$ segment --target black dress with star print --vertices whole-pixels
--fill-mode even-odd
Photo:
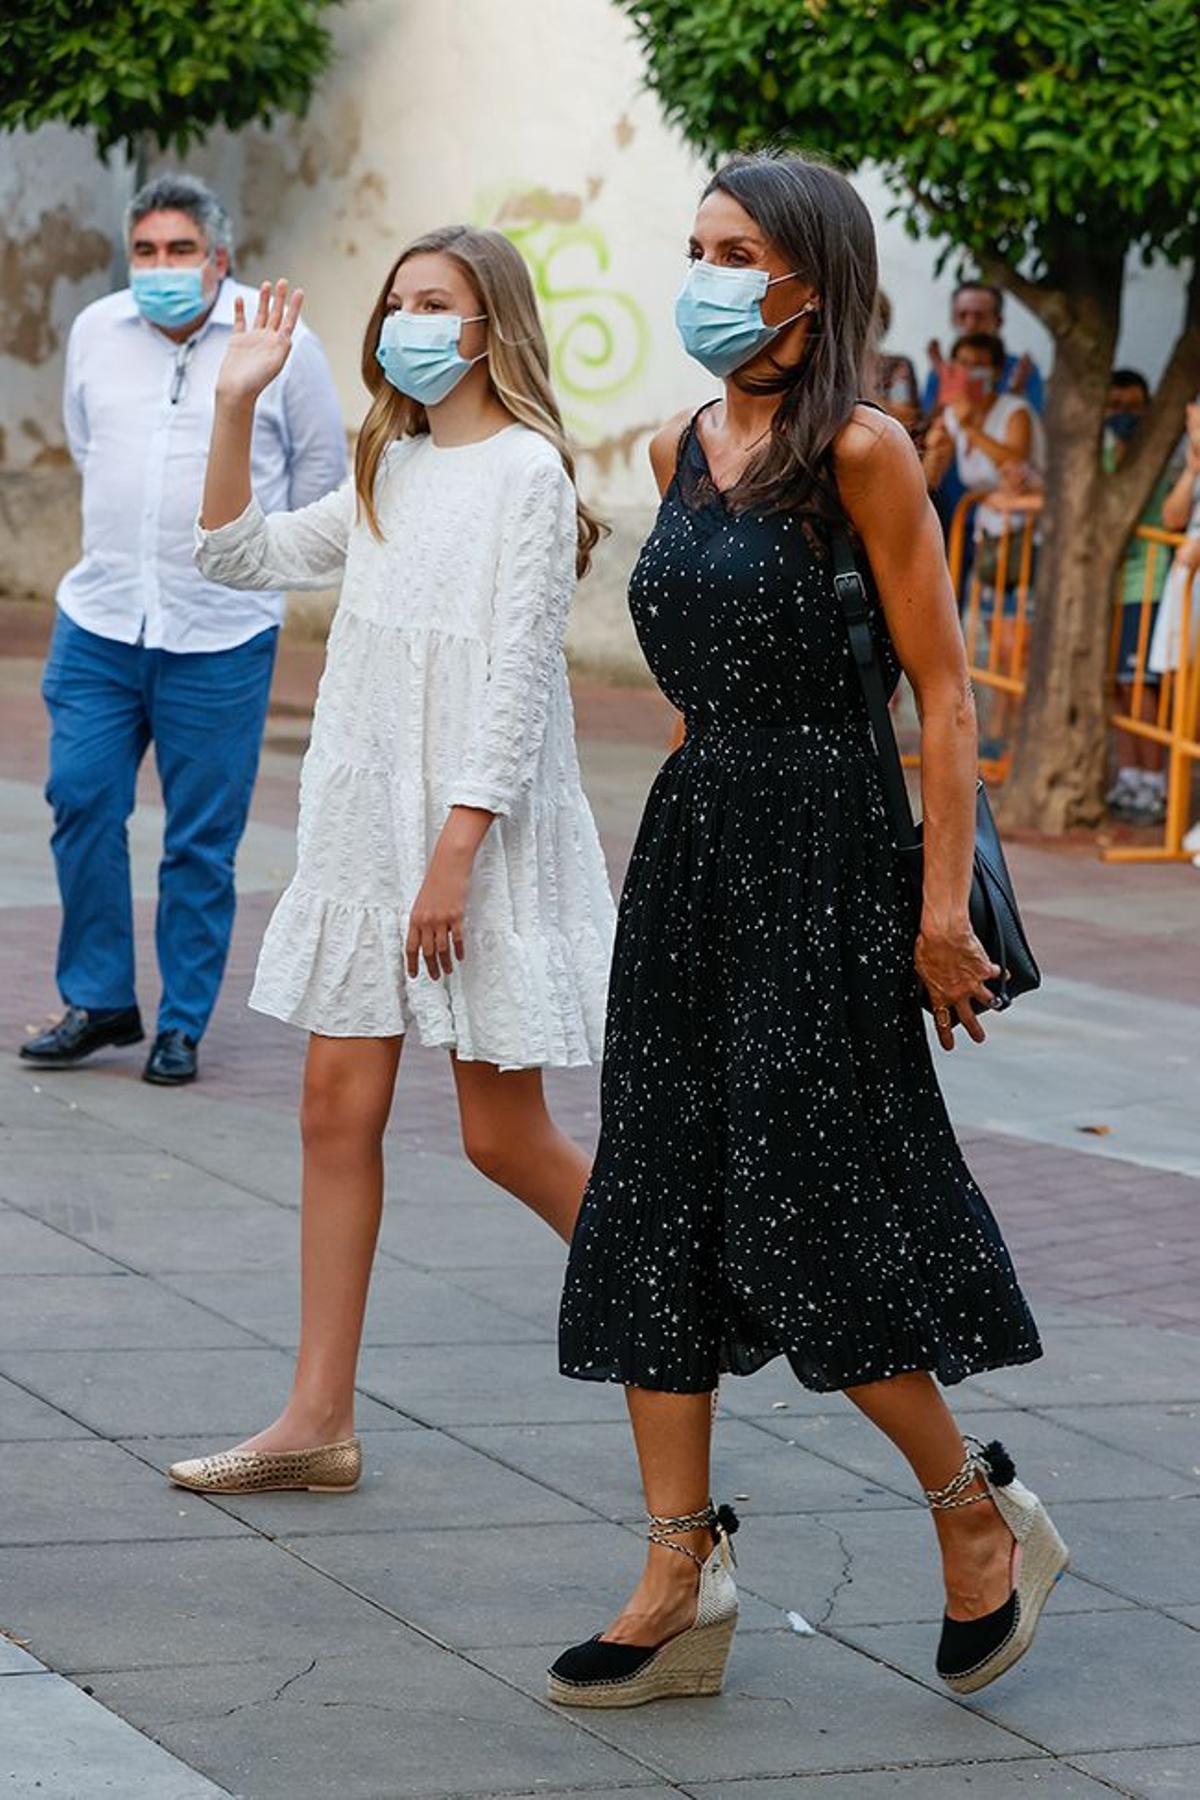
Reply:
[[[681,1393],[710,1390],[721,1373],[748,1374],[782,1353],[805,1386],[825,1392],[921,1369],[945,1382],[1040,1355],[1038,1334],[990,1208],[963,1163],[934,1073],[913,971],[914,907],[885,822],[877,765],[821,527],[799,513],[731,511],[713,485],[694,422],[683,437],[676,474],[632,577],[630,603],[640,641],[656,680],[687,721],[687,741],[666,761],[651,790],[622,896],[607,1019],[600,1142],[570,1255],[559,1323],[563,1374]]]

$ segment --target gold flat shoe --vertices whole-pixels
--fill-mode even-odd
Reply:
[[[362,1469],[361,1441],[357,1436],[341,1442],[300,1451],[270,1453],[235,1449],[172,1464],[167,1475],[172,1484],[195,1492],[232,1494],[284,1490],[305,1490],[313,1492],[350,1492],[358,1485]]]

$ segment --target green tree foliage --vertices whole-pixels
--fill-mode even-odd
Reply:
[[[32,129],[51,121],[93,130],[102,153],[123,142],[132,148],[150,141],[183,153],[217,123],[234,130],[277,113],[302,113],[331,54],[331,38],[320,17],[332,0],[62,0],[6,0],[0,11],[0,129]]]
[[[1029,692],[1008,800],[1009,818],[1057,830],[1099,817],[1105,741],[1104,652],[1107,602],[1117,558],[1181,429],[1183,404],[1200,382],[1200,281],[1193,275],[1176,341],[1139,442],[1118,473],[1102,475],[1097,456],[1106,385],[1119,329],[1128,254],[1194,263],[1200,231],[1200,22],[1193,0],[787,0],[621,0],[644,46],[650,86],[690,142],[710,156],[771,141],[823,153],[849,169],[871,161],[888,177],[910,230],[938,234],[1031,308],[1055,337],[1056,353],[1047,419],[1049,447],[1046,540],[1040,566]]]

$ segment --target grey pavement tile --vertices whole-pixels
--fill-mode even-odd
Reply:
[[[443,1273],[448,1282],[538,1327],[549,1336],[556,1335],[562,1286],[562,1267],[549,1263],[545,1265],[505,1266],[481,1270],[448,1268]]]
[[[1084,1432],[1103,1433],[1102,1415],[1090,1407],[1050,1419],[1029,1412],[991,1409],[977,1413],[956,1404],[951,1396],[956,1418],[964,1430],[986,1441],[999,1437],[1014,1458],[1021,1478],[1049,1504],[1071,1499],[1099,1500],[1168,1495],[1187,1490],[1200,1491],[1200,1473],[1190,1483],[1173,1472],[1136,1455],[1102,1445]],[[860,1415],[843,1413],[781,1422],[768,1418],[757,1422],[773,1434],[786,1433],[801,1449],[812,1449],[880,1482],[888,1482],[916,1500],[916,1485],[891,1441]],[[1082,1431],[1071,1430],[1070,1417],[1078,1419]]]
[[[320,1646],[336,1643],[341,1650],[386,1655],[392,1647],[414,1641],[402,1624],[324,1577],[279,1546],[249,1534],[186,1541],[109,1544],[101,1555],[88,1545],[0,1549],[0,1582],[7,1628],[46,1664],[80,1678],[93,1671],[261,1659],[294,1660],[302,1667]]]
[[[1200,1337],[1144,1326],[1129,1326],[1117,1332],[1109,1327],[1087,1327],[1054,1329],[1044,1335],[1045,1356],[1038,1362],[1013,1369],[993,1371],[978,1379],[991,1395],[1022,1407],[1058,1407],[1074,1405],[1109,1405],[1122,1402],[1156,1402],[1200,1399]]]
[[[789,1777],[814,1772],[877,1766],[882,1752],[891,1763],[941,1763],[1029,1756],[1029,1745],[1019,1738],[827,1637],[798,1638],[787,1632],[740,1632],[734,1642],[723,1695],[706,1701],[670,1701],[636,1709],[588,1712],[588,1727],[606,1742],[637,1755],[674,1782],[725,1781],[739,1784],[754,1777]],[[563,1646],[549,1640],[539,1647],[482,1652],[480,1659],[502,1670],[529,1693],[544,1693],[545,1670]]]
[[[65,1438],[88,1438],[92,1435],[87,1427],[62,1413],[13,1382],[0,1377],[0,1445],[25,1440],[47,1440]]]
[[[122,1134],[79,1108],[73,1093],[53,1080],[54,1072],[35,1072],[6,1057],[0,1073],[0,1145],[5,1153],[31,1140],[50,1149],[51,1142],[66,1141],[99,1152],[126,1147]]]
[[[1028,1657],[1002,1680],[970,1699],[970,1710],[1021,1733],[1057,1755],[1079,1755],[1099,1751],[1195,1741],[1200,1680],[1200,1634],[1158,1614],[1138,1610],[1070,1614],[1060,1610],[1047,1613]],[[912,1625],[854,1626],[846,1635],[869,1652],[922,1681],[934,1682],[929,1641],[923,1629]]]
[[[366,1348],[360,1365],[359,1388],[431,1424],[448,1425],[608,1420],[626,1418],[624,1391],[618,1384],[569,1381],[559,1376],[555,1346],[540,1342],[531,1344],[470,1345],[426,1347]]]
[[[20,1675],[44,1672],[44,1667],[22,1647],[13,1641],[0,1628],[0,1676]]]
[[[1200,1743],[1180,1748],[1118,1751],[1079,1758],[1080,1766],[1117,1786],[1120,1792],[1146,1800],[1168,1795],[1194,1800],[1200,1792]]]
[[[190,1433],[211,1433],[218,1441],[214,1449],[261,1428],[279,1414],[292,1380],[293,1358],[281,1350],[266,1347],[251,1349],[212,1349],[137,1351],[0,1351],[0,1374],[6,1374],[103,1436],[118,1438],[178,1435],[183,1427]],[[388,1408],[363,1397],[357,1407],[359,1426],[385,1429],[407,1423]]]
[[[385,1206],[379,1242],[384,1253],[414,1267],[446,1270],[537,1267],[561,1282],[567,1250],[557,1236],[513,1197],[497,1189],[491,1194],[470,1203],[448,1195],[430,1204],[389,1201]]]
[[[1072,1552],[1072,1568],[1077,1574],[1150,1606],[1176,1608],[1200,1602],[1200,1555],[1196,1554],[1200,1525],[1200,1498],[1185,1496],[1178,1499],[1131,1500],[1118,1505],[1067,1503],[1055,1508],[1055,1522]]]
[[[256,1195],[265,1195],[281,1204],[294,1207],[299,1203],[301,1163],[297,1108],[285,1111],[241,1105],[227,1099],[213,1100],[205,1095],[202,1082],[187,1095],[187,1105],[163,1111],[157,1095],[140,1092],[105,1095],[103,1115],[128,1133],[143,1138],[186,1163]]]
[[[551,1341],[550,1334],[426,1271],[380,1262],[373,1272],[363,1342],[382,1345],[479,1343]],[[299,1332],[299,1282],[292,1274],[273,1271],[217,1274],[177,1274],[164,1278],[167,1285],[279,1344],[295,1346]]]
[[[1073,1410],[1069,1408],[1044,1408],[1045,1416],[1115,1445],[1131,1455],[1170,1470],[1183,1477],[1200,1477],[1200,1399],[1192,1402],[1146,1402],[1135,1405],[1116,1405]]]
[[[930,1658],[945,1605],[940,1563],[933,1533],[924,1509],[913,1508],[902,1511],[866,1511],[785,1518],[756,1516],[746,1507],[737,1541],[739,1584],[782,1611],[796,1610],[811,1623],[839,1629],[861,1622],[923,1621]],[[1052,1603],[1056,1610],[1119,1610],[1130,1603],[1082,1580],[1066,1579],[1058,1586]]]
[[[586,1524],[498,1526],[458,1531],[406,1529],[390,1539],[377,1534],[292,1537],[287,1542],[301,1557],[420,1628],[459,1648],[537,1643],[558,1638],[563,1646],[605,1626],[632,1589],[643,1563],[641,1536],[597,1520]],[[779,1617],[747,1595],[743,1617],[747,1631],[776,1628]]]
[[[749,1502],[757,1513],[802,1513],[840,1509],[897,1508],[911,1503],[908,1497],[869,1478],[858,1476],[765,1433],[747,1421],[727,1417],[718,1421],[713,1440],[713,1492],[721,1501]],[[535,1477],[572,1493],[607,1517],[641,1521],[644,1505],[628,1422],[461,1427],[464,1438]]]
[[[590,1516],[585,1510],[479,1452],[436,1431],[417,1428],[362,1433],[364,1452],[363,1478],[357,1490],[343,1494],[269,1493],[220,1497],[219,1506],[271,1536],[370,1532],[393,1533],[400,1539],[414,1528],[438,1529],[532,1522],[585,1522]],[[165,1471],[171,1462],[206,1453],[213,1447],[208,1439],[137,1441],[130,1446]]]
[[[62,1350],[250,1347],[255,1341],[246,1332],[181,1296],[174,1295],[146,1277],[119,1271],[95,1276],[40,1274],[0,1275],[0,1353],[14,1349],[49,1349]]]
[[[99,1275],[113,1273],[117,1266],[111,1259],[6,1203],[0,1206],[0,1277],[8,1278],[31,1274]]]
[[[47,1672],[16,1682],[0,1682],[0,1787],[6,1794],[57,1800],[95,1800],[109,1793],[121,1800],[217,1800],[226,1793],[61,1677]]]
[[[1031,1757],[1024,1761],[999,1763],[959,1762],[947,1766],[902,1769],[882,1768],[858,1770],[851,1776],[835,1773],[765,1781],[700,1783],[688,1787],[695,1800],[1023,1800],[1036,1795],[1038,1800],[1102,1800],[1113,1792],[1110,1787],[1048,1757]]]
[[[3,1452],[3,1505],[0,1509],[0,1546],[206,1537],[238,1534],[247,1528],[194,1496],[169,1488],[155,1468],[115,1444],[94,1440],[7,1445]]]
[[[291,1268],[296,1262],[298,1229],[294,1212],[256,1197],[163,1153],[141,1151],[97,1158],[84,1155],[62,1160],[48,1154],[21,1152],[9,1157],[0,1173],[0,1195],[12,1194],[29,1213],[138,1271]]]
[[[325,1631],[286,1658],[277,1652],[259,1663],[107,1673],[88,1678],[99,1699],[246,1800],[440,1800],[467,1795],[511,1795],[527,1785],[533,1771],[546,1789],[613,1788],[653,1796],[652,1776],[636,1763],[485,1671],[406,1636],[377,1649],[326,1651],[336,1635]]]

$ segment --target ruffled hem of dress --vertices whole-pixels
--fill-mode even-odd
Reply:
[[[404,964],[404,918],[395,908],[325,898],[294,881],[278,903],[265,935],[249,1004],[253,1009],[320,1035],[334,1037],[397,1037],[414,1029],[422,1046],[452,1050],[464,1061],[488,1062],[506,1071],[535,1067],[586,1067],[599,1061],[603,1041],[610,946],[592,922],[570,932],[543,932],[536,942],[515,932],[486,928],[468,934],[465,961],[435,983],[425,972],[411,979]]]
[[[833,1393],[914,1372],[928,1372],[945,1388],[992,1370],[1021,1366],[1039,1360],[1045,1352],[1037,1337],[1031,1342],[1014,1346],[1003,1352],[982,1350],[973,1355],[963,1352],[879,1361],[843,1379],[831,1376],[817,1380],[812,1373],[811,1352],[779,1346],[762,1345],[741,1355],[735,1362],[723,1356],[715,1378],[752,1376],[781,1356],[787,1360],[800,1385],[812,1392]],[[664,1385],[641,1368],[623,1372],[617,1359],[580,1368],[560,1361],[560,1374],[571,1379],[644,1387],[651,1391],[682,1393],[711,1392],[717,1380],[699,1380],[689,1384]]]

